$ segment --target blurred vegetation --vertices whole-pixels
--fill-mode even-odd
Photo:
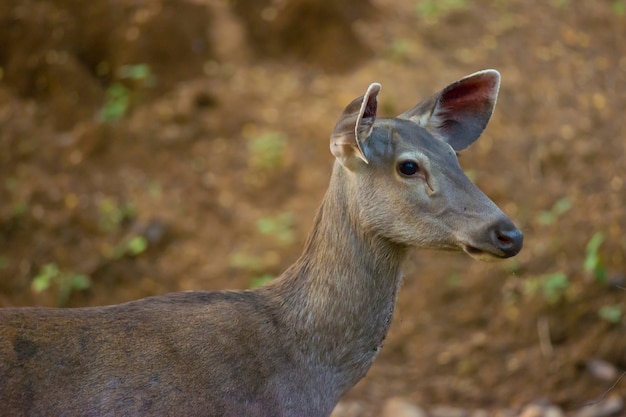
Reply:
[[[272,217],[267,217],[259,219],[256,224],[257,231],[263,235],[269,236],[276,240],[280,245],[289,245],[293,243],[295,238],[295,234],[293,229],[294,223],[294,218],[292,213],[288,212],[284,212]]]
[[[256,137],[248,139],[249,165],[252,169],[273,170],[283,167],[285,162],[285,153],[287,145],[287,141],[285,135],[279,132],[267,132]]]
[[[600,253],[600,249],[604,240],[604,234],[601,232],[596,232],[589,241],[586,247],[586,253],[583,266],[585,272],[591,274],[596,281],[603,284],[607,282],[607,273],[606,268]]]
[[[550,210],[541,211],[538,215],[538,222],[543,225],[550,225],[555,223],[559,218],[561,216],[569,211],[572,207],[573,203],[569,198],[565,197],[560,199],[554,204]]]
[[[416,7],[416,12],[419,17],[429,21],[436,21],[443,16],[451,12],[464,9],[469,6],[469,2],[466,0],[418,0]]]
[[[91,285],[91,277],[71,271],[61,271],[55,263],[49,263],[42,266],[38,273],[33,279],[31,283],[31,288],[34,292],[39,293],[47,291],[56,291],[57,302],[59,306],[66,306],[72,292],[89,289]]]
[[[533,297],[539,293],[548,304],[555,304],[563,300],[570,285],[569,277],[564,273],[558,272],[559,273],[554,273],[542,275],[535,277],[529,277],[524,282],[524,292],[526,296]]]
[[[260,286],[274,279],[276,275],[268,272],[268,270],[275,269],[280,260],[278,253],[274,250],[264,250],[263,254],[253,254],[246,252],[239,251],[232,254],[229,261],[231,267],[243,270],[253,275],[249,285],[253,288]],[[290,246],[294,241],[295,237],[293,213],[288,212],[283,212],[274,216],[261,218],[256,221],[256,233],[260,236],[265,236],[270,238],[280,246],[285,247]]]
[[[105,93],[105,101],[100,113],[100,119],[106,122],[115,122],[121,119],[127,115],[133,103],[138,100],[143,90],[153,87],[156,82],[156,77],[151,73],[150,66],[146,64],[137,64],[135,65],[125,65],[120,67],[116,72],[116,79],[110,84]]]
[[[123,223],[131,219],[136,216],[136,207],[131,203],[119,203],[115,197],[103,197],[98,202],[99,224],[102,231],[107,232],[117,231],[121,227]]]

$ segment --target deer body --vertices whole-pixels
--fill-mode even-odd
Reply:
[[[336,158],[331,182],[301,257],[275,281],[255,291],[185,292],[153,297],[114,306],[72,309],[20,308],[0,309],[0,416],[264,416],[328,417],[341,396],[366,374],[377,354],[390,325],[401,279],[400,266],[409,246],[462,250],[477,258],[502,258],[515,255],[521,248],[522,236],[505,215],[461,173],[455,154],[478,138],[492,113],[500,78],[496,71],[483,71],[462,79],[398,118],[376,119],[376,97],[381,86],[375,84],[345,109],[331,137],[331,149]]]

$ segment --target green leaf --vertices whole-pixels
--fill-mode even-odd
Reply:
[[[80,274],[77,274],[72,276],[71,283],[71,287],[76,290],[84,290],[88,289],[91,285],[91,280],[89,276],[84,275]]]
[[[59,277],[60,272],[58,266],[54,263],[48,263],[41,267],[39,272],[33,279],[31,283],[31,289],[36,292],[42,292],[48,289],[51,285],[53,281]]]
[[[104,105],[99,116],[106,122],[113,122],[118,120],[125,116],[130,106],[130,93],[127,87],[117,82],[111,85],[106,91],[106,96]]]
[[[45,291],[50,287],[51,281],[50,277],[46,276],[36,276],[31,283],[31,289],[35,292],[39,293]]]
[[[257,288],[262,286],[271,281],[275,278],[274,276],[269,274],[266,274],[261,276],[253,278],[250,283],[250,287],[253,288]]]
[[[597,253],[600,247],[604,240],[604,236],[602,232],[596,232],[592,237],[588,243],[586,249],[587,253]]]
[[[264,169],[269,170],[279,168],[284,164],[287,141],[283,133],[277,132],[269,132],[257,137],[249,140],[248,144],[249,158],[250,166],[254,169]]]
[[[605,266],[602,261],[599,251],[604,240],[604,236],[602,232],[596,232],[589,241],[586,248],[586,255],[583,264],[584,270],[588,273],[593,273],[595,280],[601,283],[605,283],[607,279],[607,275]]]
[[[293,228],[294,219],[292,213],[286,212],[273,217],[262,218],[257,221],[256,226],[259,233],[271,236],[278,240],[282,244],[287,245],[293,242],[295,238],[295,234]]]
[[[543,276],[543,294],[547,301],[551,303],[555,303],[561,299],[569,285],[569,280],[566,274],[562,273],[555,273]]]
[[[134,65],[127,65],[121,66],[118,70],[118,76],[123,79],[142,80],[148,79],[151,75],[151,71],[149,65],[145,64],[138,64]]]
[[[142,253],[147,249],[148,245],[146,238],[142,236],[135,236],[128,242],[127,247],[127,253],[132,256],[136,256]]]
[[[564,214],[572,208],[572,203],[570,199],[566,197],[563,197],[554,204],[550,210],[540,212],[537,219],[540,224],[545,225],[550,225],[556,222],[559,217]]]
[[[619,323],[622,319],[622,310],[620,305],[605,305],[600,308],[598,312],[599,317],[608,322],[615,324]]]
[[[572,203],[570,199],[566,197],[562,197],[564,198],[559,199],[554,205],[552,210],[555,214],[560,215],[565,213],[571,209],[573,204]]]
[[[524,293],[529,296],[534,296],[539,292],[541,293],[546,301],[551,304],[555,304],[563,298],[570,284],[568,276],[564,273],[551,273],[527,279],[524,282]]]
[[[538,222],[542,225],[550,225],[552,224],[556,221],[556,217],[552,211],[541,211],[538,215]]]

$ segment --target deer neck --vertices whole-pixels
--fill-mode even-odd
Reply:
[[[391,322],[396,300],[397,291],[401,282],[400,265],[406,252],[406,248],[363,230],[359,225],[357,202],[349,200],[356,194],[351,192],[344,169],[336,163],[329,188],[315,219],[314,226],[300,259],[278,279],[270,288],[279,299],[289,328],[293,329],[298,345],[311,362],[333,370],[340,386],[350,387],[364,376],[377,354]]]

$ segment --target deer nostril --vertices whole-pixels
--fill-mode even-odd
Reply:
[[[513,240],[511,237],[500,231],[496,231],[496,238],[501,246],[508,246],[512,244]]]
[[[502,250],[506,256],[513,256],[521,250],[523,242],[523,235],[521,231],[513,226],[513,227],[507,229],[501,228],[503,229],[498,228],[494,230],[494,242],[500,250]]]

